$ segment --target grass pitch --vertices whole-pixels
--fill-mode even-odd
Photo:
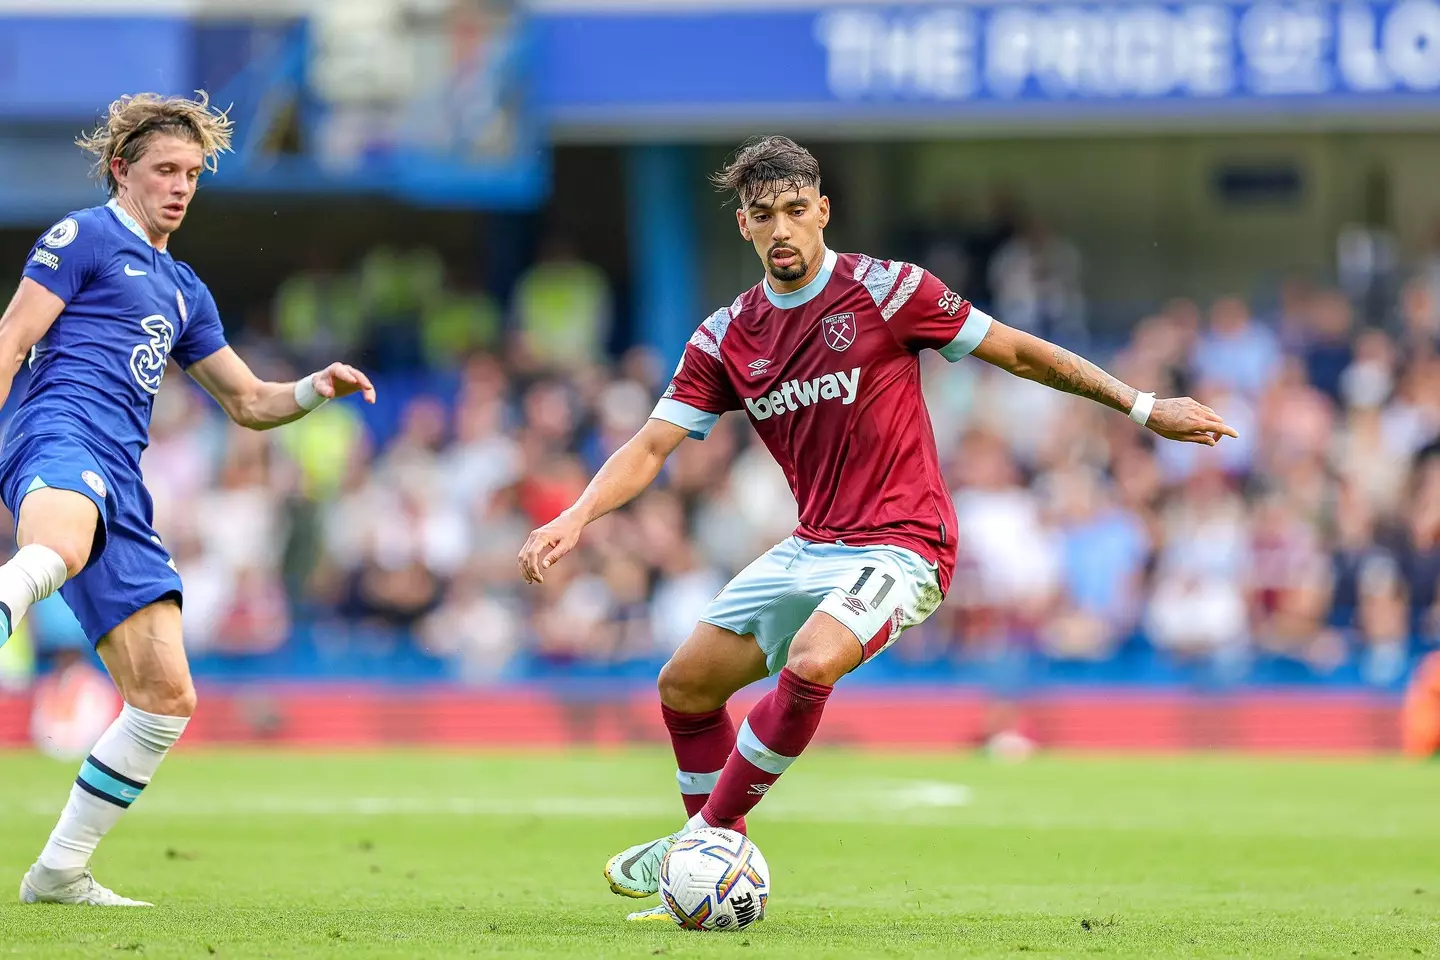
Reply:
[[[816,750],[790,771],[751,822],[773,871],[770,919],[740,934],[693,934],[666,925],[622,923],[634,903],[609,894],[599,871],[614,851],[674,828],[682,819],[669,758],[663,751],[535,755],[415,752],[329,754],[179,751],[100,849],[96,877],[121,893],[158,902],[155,911],[20,907],[13,893],[52,824],[76,768],[22,754],[0,754],[0,957],[305,958],[486,956],[827,958],[1080,956],[1135,957],[1440,957],[1440,766],[1386,761],[1281,761],[1221,758],[1129,759],[1045,758],[1016,767],[956,756],[878,756]]]

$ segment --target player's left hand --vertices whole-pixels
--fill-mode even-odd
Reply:
[[[376,402],[376,391],[368,377],[360,371],[346,364],[336,362],[312,375],[312,383],[317,393],[326,400],[335,399],[359,393],[363,395],[365,401],[372,404]]]
[[[1214,410],[1189,397],[1156,400],[1146,425],[1150,430],[1167,439],[1213,446],[1224,436],[1238,438],[1238,432],[1227,424]]]

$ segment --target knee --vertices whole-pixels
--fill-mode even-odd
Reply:
[[[671,659],[661,670],[657,684],[661,702],[670,709],[683,713],[704,713],[720,708],[726,701],[729,695],[716,693],[707,682],[706,678],[675,659]]]
[[[77,543],[61,543],[51,548],[65,563],[67,579],[73,578],[82,572],[89,559],[90,545],[86,543],[83,547]]]
[[[182,679],[168,678],[157,678],[146,680],[132,686],[130,690],[124,692],[125,701],[137,709],[160,716],[191,717],[197,707],[197,695],[191,680],[187,677]]]
[[[797,637],[797,642],[793,644],[786,661],[786,667],[790,672],[811,683],[832,686],[858,665],[860,655],[858,650],[845,646],[833,646],[826,647],[800,643]]]

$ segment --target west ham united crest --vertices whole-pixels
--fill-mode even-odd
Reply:
[[[842,352],[848,349],[854,341],[856,335],[855,314],[849,312],[826,317],[821,320],[822,331],[827,345],[834,350]]]

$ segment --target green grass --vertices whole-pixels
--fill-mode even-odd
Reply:
[[[95,864],[98,879],[125,894],[159,902],[153,912],[20,907],[11,898],[62,804],[75,765],[0,753],[0,957],[441,957],[458,956],[839,958],[1080,956],[1133,957],[1440,957],[1440,766],[1384,761],[1282,761],[1223,758],[1129,759],[1048,758],[1015,767],[950,756],[877,756],[818,751],[798,764],[753,817],[752,832],[773,870],[770,919],[742,933],[709,935],[621,922],[632,902],[609,895],[599,872],[608,855],[673,828],[681,818],[669,758],[659,751],[541,755],[416,752],[328,754],[181,751],[102,847]]]

